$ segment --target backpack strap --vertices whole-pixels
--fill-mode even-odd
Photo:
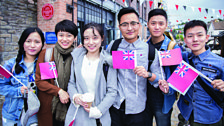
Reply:
[[[45,62],[49,62],[50,61],[52,56],[53,48],[46,48],[45,57]]]
[[[199,77],[198,75],[197,80],[200,85],[209,95],[223,110],[224,108],[224,98],[222,97],[223,98],[219,98],[223,95],[221,94],[222,92],[216,91],[209,86],[202,80],[200,76]],[[192,59],[189,59],[189,64],[194,67],[195,67],[193,63]],[[218,94],[216,93],[220,93],[220,94]]]
[[[148,71],[150,71],[150,67],[155,57],[155,47],[150,43],[148,43],[149,48],[148,55],[148,62],[149,60],[148,67]]]
[[[168,45],[167,50],[171,50],[174,49],[174,48],[176,44],[176,42],[174,41],[170,41]]]
[[[123,38],[121,38],[116,40],[115,40],[111,48],[110,53],[111,55],[112,53],[112,51],[117,51],[118,48],[120,43],[121,43],[121,42]]]
[[[104,63],[103,66],[103,72],[105,77],[106,83],[107,81],[107,77],[109,66],[107,63]]]

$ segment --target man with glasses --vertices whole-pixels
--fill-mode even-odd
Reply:
[[[151,81],[156,80],[156,75],[151,73],[147,71],[148,67],[148,44],[140,40],[139,35],[138,37],[140,25],[139,18],[139,14],[135,10],[135,9],[131,7],[127,7],[120,10],[118,14],[118,18],[119,26],[118,26],[123,36],[123,38],[117,49],[118,51],[127,50],[136,50],[137,65],[134,70],[130,69],[118,69],[118,94],[116,99],[113,105],[110,109],[110,111],[112,122],[111,126],[145,126],[145,114],[144,114],[146,99],[147,79]],[[108,46],[107,50],[109,53],[115,41],[112,41]],[[136,74],[138,75],[136,79]]]

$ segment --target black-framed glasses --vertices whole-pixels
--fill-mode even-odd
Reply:
[[[129,24],[133,27],[134,27],[139,24],[139,22],[133,21],[129,23],[128,23],[126,22],[121,23],[119,26],[123,28],[128,28],[129,26]]]

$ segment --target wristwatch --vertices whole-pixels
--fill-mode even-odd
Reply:
[[[152,77],[152,73],[150,72],[148,72],[148,76],[147,79],[148,79]]]

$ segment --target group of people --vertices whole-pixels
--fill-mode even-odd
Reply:
[[[105,51],[102,47],[105,36],[101,25],[94,23],[87,23],[81,31],[82,47],[78,48],[74,48],[73,43],[78,33],[78,28],[71,20],[64,20],[58,23],[55,27],[55,32],[58,40],[52,50],[46,49],[42,49],[44,45],[44,36],[42,32],[39,28],[28,28],[24,30],[18,42],[19,48],[17,57],[9,60],[4,63],[4,67],[15,76],[8,78],[2,77],[0,80],[0,94],[5,96],[5,101],[2,110],[2,118],[3,126],[21,126],[21,115],[25,108],[26,100],[24,100],[24,96],[30,88],[32,82],[32,88],[35,89],[40,102],[40,107],[38,113],[30,117],[26,125],[53,126],[136,126],[153,126],[153,117],[155,117],[157,126],[171,126],[171,116],[173,109],[173,105],[176,99],[176,91],[169,86],[167,80],[170,76],[177,66],[167,66],[160,68],[159,57],[157,51],[163,51],[180,47],[177,45],[171,45],[172,42],[164,33],[167,27],[167,13],[162,9],[153,9],[148,14],[148,26],[151,36],[147,42],[142,41],[138,35],[141,23],[139,21],[139,15],[133,7],[125,7],[119,11],[118,16],[119,28],[122,34],[123,38],[118,40],[112,41]],[[208,41],[207,28],[206,24],[202,21],[198,20],[194,20],[187,23],[184,28],[185,42],[187,46],[191,49],[191,52],[183,52],[183,59],[187,62],[193,62],[195,68],[212,80],[211,84],[203,78],[201,79],[213,90],[219,93],[220,97],[224,96],[224,59],[212,53],[206,43]],[[181,95],[178,101],[178,107],[180,111],[179,118],[179,125],[204,126],[224,126],[223,108],[200,86],[200,82],[196,79],[185,95]],[[120,51],[131,50],[137,50],[136,58],[137,66],[133,69],[114,69],[112,61],[111,53],[116,50]],[[39,64],[50,61],[55,61],[58,74],[57,78],[42,80]],[[91,106],[85,99],[86,94],[90,94],[95,97]],[[25,85],[21,85],[14,77],[21,81]],[[153,58],[150,57],[153,53]]]

